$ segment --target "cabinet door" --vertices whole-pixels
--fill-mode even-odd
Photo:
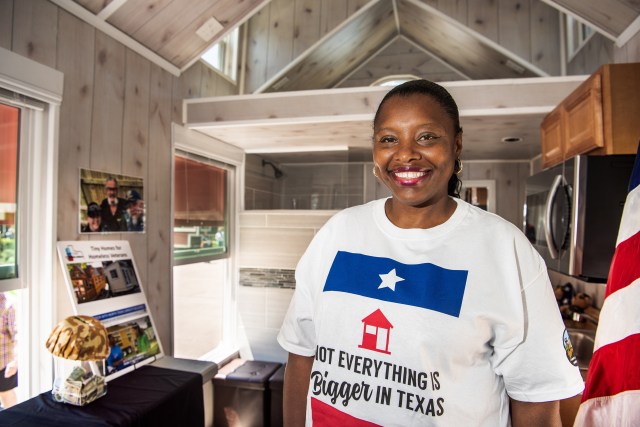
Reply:
[[[564,146],[564,158],[570,158],[576,155],[585,153],[594,149],[604,146],[604,138],[602,105],[601,74],[595,73],[578,87],[563,103],[565,111],[564,122],[566,129],[566,138]]]
[[[563,161],[563,142],[564,138],[562,122],[562,107],[558,107],[546,116],[541,125],[541,141],[542,157],[541,159],[542,167],[546,168],[557,164]]]

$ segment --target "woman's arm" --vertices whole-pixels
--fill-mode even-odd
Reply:
[[[283,421],[285,427],[303,427],[305,423],[307,396],[310,380],[311,371],[314,358],[289,353],[288,360],[285,370],[283,390]]]
[[[511,399],[511,421],[513,427],[528,427],[532,426],[551,427],[561,427],[560,407],[558,401],[542,402],[524,402]]]

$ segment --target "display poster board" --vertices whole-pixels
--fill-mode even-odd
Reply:
[[[79,219],[79,232],[83,234],[88,233],[145,233],[145,210],[143,178],[80,168]]]
[[[161,344],[158,338],[129,243],[128,241],[64,241],[57,244],[58,252],[69,295],[71,299],[75,314],[91,316],[101,321],[107,329],[110,342],[110,354],[104,365],[100,370],[107,380],[115,378],[163,356]]]

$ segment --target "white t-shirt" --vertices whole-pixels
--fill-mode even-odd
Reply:
[[[297,355],[315,356],[308,397],[307,426],[360,425],[404,426],[417,425],[452,426],[509,426],[509,396],[515,400],[535,402],[556,400],[573,396],[583,391],[583,384],[555,299],[544,262],[519,230],[508,222],[458,199],[456,211],[444,224],[428,229],[400,229],[387,220],[383,199],[338,212],[318,233],[299,262],[296,271],[296,290],[277,340],[284,349]]]

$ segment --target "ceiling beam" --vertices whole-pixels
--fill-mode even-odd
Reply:
[[[53,3],[75,16],[111,37],[133,51],[139,54],[153,63],[177,77],[179,77],[181,73],[180,69],[169,62],[132,38],[105,21],[71,0],[49,0]]]
[[[543,2],[565,14],[570,16],[582,23],[591,27],[596,31],[613,41],[620,47],[622,46],[637,33],[640,28],[640,11],[632,7],[624,1],[616,0],[542,0]]]
[[[189,99],[184,100],[185,125],[191,128],[218,128],[251,125],[333,122],[360,120],[371,120],[376,106],[390,88],[386,87],[366,87],[335,89],[298,91],[207,98]],[[545,77],[479,80],[451,82],[441,82],[457,101],[461,116],[492,116],[508,114],[536,114],[550,111],[584,80],[587,76],[567,76],[565,77]]]
[[[110,16],[118,10],[121,6],[125,4],[128,0],[113,0],[103,9],[97,14],[97,17],[106,21]]]

